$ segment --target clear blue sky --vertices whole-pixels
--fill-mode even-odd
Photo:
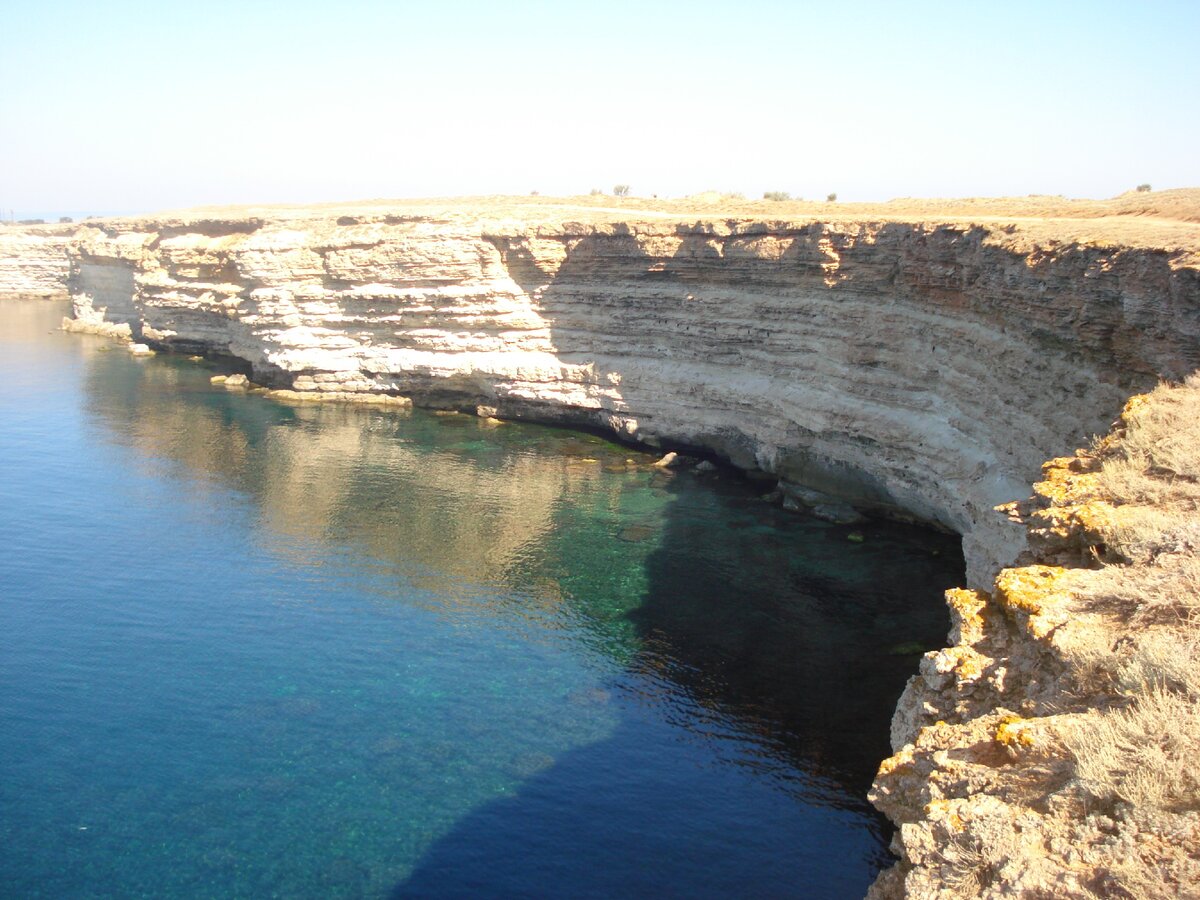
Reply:
[[[1200,2],[830,2],[519,2],[159,2],[151,3],[0,0],[0,208],[18,211],[139,211],[210,203],[324,200],[485,193],[580,193],[628,182],[635,194],[675,196],[713,188],[757,196],[767,189],[816,198],[836,190],[842,199],[1046,193],[1105,198],[1147,181],[1157,188],[1200,185]]]

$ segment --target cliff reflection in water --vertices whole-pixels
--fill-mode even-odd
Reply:
[[[92,355],[86,378],[90,409],[116,440],[135,448],[148,465],[166,459],[196,474],[196,491],[209,479],[252,496],[272,551],[301,564],[332,548],[364,555],[375,573],[423,587],[422,601],[452,617],[462,603],[476,616],[535,618],[549,630],[584,628],[587,639],[672,693],[687,696],[703,711],[689,727],[703,735],[707,721],[733,717],[740,739],[755,743],[759,750],[738,759],[795,781],[792,766],[804,773],[796,787],[807,796],[816,788],[824,801],[866,810],[863,794],[884,751],[891,709],[915,663],[915,648],[937,646],[947,626],[938,593],[961,579],[961,561],[953,540],[898,526],[836,527],[773,509],[735,479],[664,473],[647,465],[653,458],[590,436],[539,426],[488,423],[475,417],[326,405],[289,406],[209,386],[206,367],[165,357],[132,367],[121,353]],[[502,586],[508,598],[503,609],[481,610],[479,585]],[[863,544],[846,539],[852,530],[866,532]]]

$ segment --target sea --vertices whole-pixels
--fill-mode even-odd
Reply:
[[[290,405],[209,382],[227,363],[170,354],[134,358],[118,342],[58,330],[65,308],[56,302],[0,302],[0,892],[7,897],[580,897],[857,897],[888,862],[889,825],[866,802],[896,701],[924,651],[942,645],[949,625],[941,592],[963,580],[963,559],[955,537],[889,522],[835,526],[763,500],[770,487],[729,471],[660,470],[651,454],[584,432],[456,414],[332,404]]]

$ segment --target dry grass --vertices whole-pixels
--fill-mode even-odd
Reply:
[[[1088,892],[1087,896],[1107,900],[1118,898],[1130,900],[1178,900],[1183,897],[1195,897],[1194,888],[1200,881],[1200,862],[1185,853],[1170,854],[1165,856],[1151,853],[1144,857],[1136,855],[1111,863],[1097,890]]]
[[[1138,808],[1178,812],[1200,809],[1200,772],[1195,765],[1200,756],[1200,710],[1192,698],[1161,687],[1153,687],[1138,695],[1129,707],[1090,714],[1067,742],[1076,759],[1078,777],[1088,793],[1100,800],[1119,800]]]
[[[1194,511],[1145,506],[1120,508],[1116,522],[1106,533],[1107,554],[1130,563],[1148,564],[1164,556],[1176,554],[1192,554],[1200,552],[1200,516]]]
[[[1195,664],[1195,656],[1200,647],[1200,633],[1167,629],[1152,629],[1144,633],[1137,642],[1134,649],[1119,669],[1117,682],[1121,690],[1130,695],[1146,695],[1156,690],[1166,690],[1194,700],[1200,698],[1200,671]]]
[[[1105,495],[1121,503],[1153,506],[1168,503],[1178,504],[1181,500],[1195,502],[1200,500],[1200,484],[1192,478],[1173,477],[1165,472],[1155,473],[1150,457],[1137,458],[1116,458],[1105,460],[1099,475],[1099,486],[1105,491]]]
[[[1063,739],[1075,758],[1077,781],[1090,798],[1122,808],[1122,833],[1132,841],[1105,872],[1097,895],[1137,898],[1195,896],[1200,892],[1200,850],[1196,839],[1200,809],[1200,625],[1200,373],[1178,386],[1161,386],[1129,415],[1124,433],[1097,443],[1096,450],[1101,463],[1095,497],[1114,505],[1113,526],[1106,535],[1106,558],[1122,561],[1088,573],[1079,583],[1080,600],[1115,615],[1125,636],[1113,646],[1085,648],[1076,661],[1077,673],[1090,689],[1100,688],[1114,699],[1112,707],[1087,711]]]
[[[1200,614],[1200,558],[1190,552],[1162,552],[1168,542],[1160,535],[1153,533],[1154,540],[1138,545],[1136,559],[1152,558],[1154,562],[1144,562],[1136,566],[1115,565],[1107,567],[1091,575],[1079,590],[1080,598],[1086,605],[1116,612],[1135,624],[1185,626],[1195,621]],[[1141,532],[1140,539],[1145,541],[1147,532]],[[1178,544],[1171,544],[1173,551],[1178,551]],[[1125,551],[1133,553],[1128,544]]]
[[[1131,563],[1148,563],[1163,555],[1200,553],[1200,373],[1191,375],[1182,385],[1162,385],[1128,415],[1124,434],[1115,440],[1110,438],[1098,442],[1096,449],[1101,462],[1096,481],[1096,496],[1117,507],[1114,526],[1106,537],[1108,554]],[[1194,571],[1189,584],[1195,589]]]
[[[1149,402],[1143,403],[1127,416],[1127,426],[1121,440],[1103,442],[1099,448],[1103,460],[1099,482],[1110,502],[1131,504],[1191,501],[1200,500],[1200,373],[1193,373],[1182,385],[1161,385],[1151,393]]]

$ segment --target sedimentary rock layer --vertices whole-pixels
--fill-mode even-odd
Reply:
[[[58,298],[66,296],[69,267],[66,251],[66,246],[73,230],[60,227],[36,228],[19,228],[11,227],[0,228],[0,296],[13,296],[33,298]]]
[[[650,445],[692,448],[874,510],[927,520],[963,534],[971,582],[982,586],[1020,551],[1025,535],[992,507],[1023,497],[1041,462],[1103,430],[1130,393],[1200,365],[1200,292],[1196,270],[1177,252],[1091,245],[1030,243],[1013,225],[657,218],[616,222],[609,213],[578,223],[539,209],[505,219],[455,207],[434,212],[394,209],[344,214],[306,211],[129,221],[86,229],[71,249],[71,283],[77,318],[90,325],[127,324],[137,339],[184,349],[216,351],[246,360],[256,380],[299,391],[384,392],[412,396],[417,402],[598,427]]]

